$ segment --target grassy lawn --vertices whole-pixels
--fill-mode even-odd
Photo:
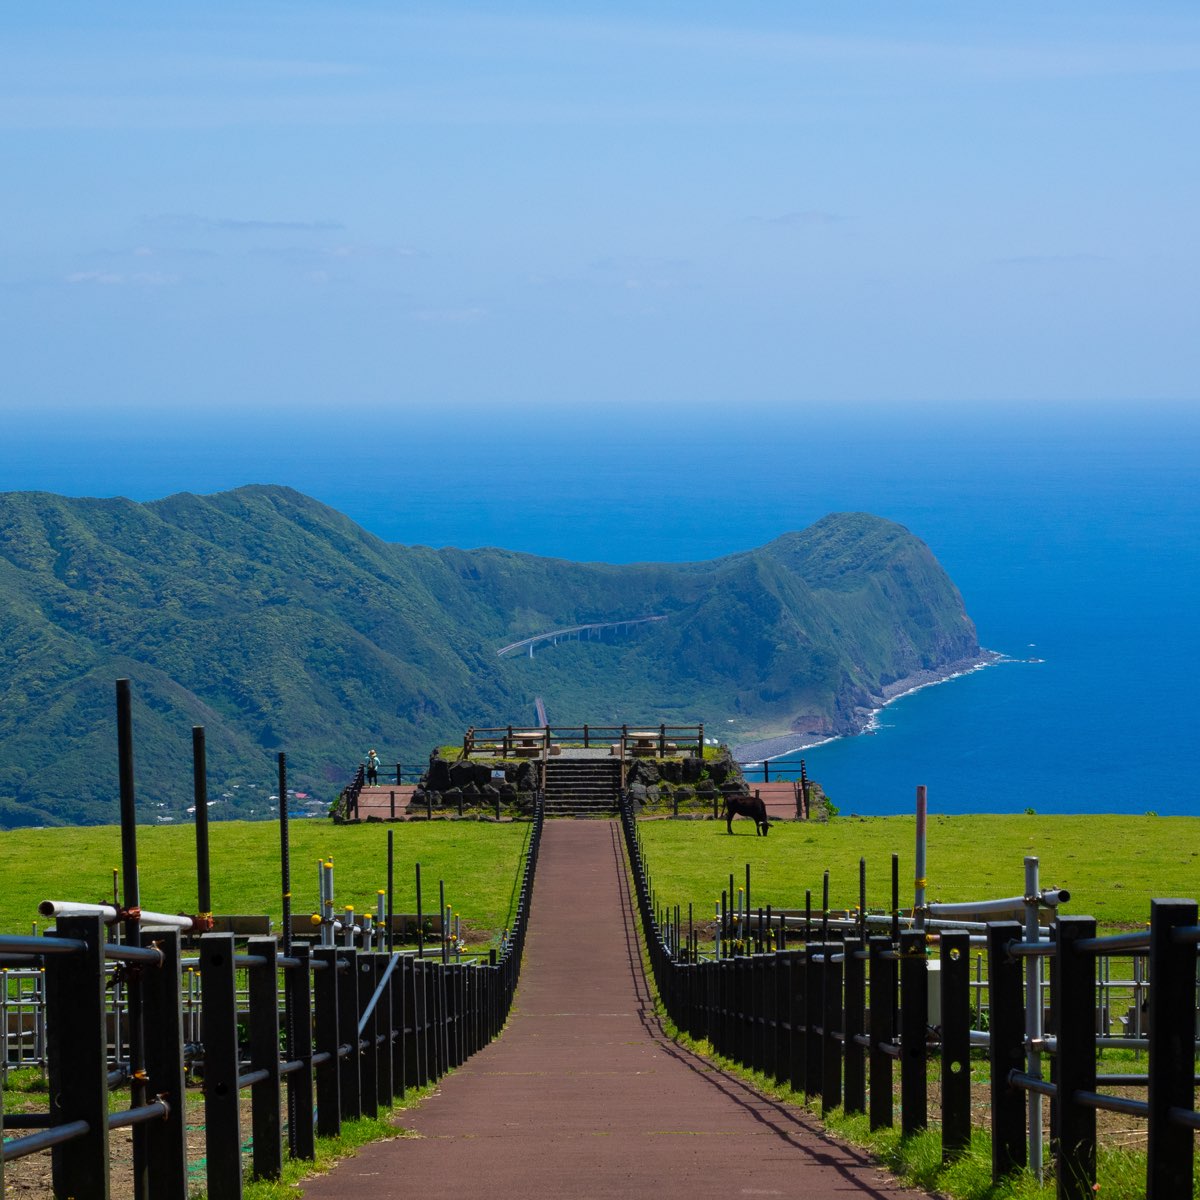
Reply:
[[[1151,897],[1196,897],[1200,891],[1200,819],[1109,815],[986,815],[929,816],[927,874],[929,899],[948,902],[1023,895],[1025,855],[1039,856],[1042,884],[1069,888],[1072,899],[1063,912],[1094,915],[1103,927],[1138,926],[1148,921]],[[890,853],[899,852],[901,906],[912,904],[915,827],[914,817],[837,818],[827,823],[776,823],[767,838],[756,837],[750,820],[735,819],[732,838],[722,822],[653,820],[639,822],[656,893],[668,904],[693,902],[697,916],[711,916],[732,871],[735,888],[744,885],[745,865],[750,863],[752,905],[803,908],[806,889],[812,889],[814,906],[820,905],[823,870],[829,868],[832,907],[857,905],[859,857],[866,857],[868,908],[890,907]]]
[[[434,821],[398,823],[389,827],[394,831],[394,907],[397,912],[415,912],[415,863],[421,863],[424,912],[437,911],[439,878],[445,881],[447,902],[472,930],[498,931],[508,924],[517,886],[517,870],[531,827],[523,822]],[[28,932],[43,898],[109,903],[113,895],[112,871],[121,864],[120,829],[115,826],[8,831],[4,835],[5,856],[0,872],[0,932]],[[317,862],[322,855],[333,859],[335,871],[335,898],[339,908],[351,903],[357,911],[374,911],[376,891],[387,884],[387,827],[377,824],[335,826],[326,820],[300,820],[290,824],[293,907],[295,913],[313,912],[318,906]],[[214,912],[269,914],[278,922],[282,917],[279,826],[274,822],[221,822],[210,825],[211,886]],[[194,828],[178,827],[139,827],[140,892],[144,908],[168,912],[196,912],[197,902]]]

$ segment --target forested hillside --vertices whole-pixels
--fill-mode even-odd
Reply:
[[[437,741],[456,739],[467,724],[531,723],[535,696],[544,696],[551,722],[701,722],[733,741],[790,730],[849,733],[897,680],[971,659],[979,651],[957,590],[922,543],[900,526],[865,514],[838,514],[754,550],[698,564],[583,565],[493,549],[435,549],[386,544],[330,508],[287,488],[256,486],[204,497],[184,494],[147,504],[24,493],[0,494],[0,825],[111,821],[117,817],[113,679],[127,674],[134,682],[138,791],[147,819],[178,819],[191,801],[190,726],[207,726],[213,816],[267,816],[276,750],[288,751],[294,787],[327,801],[372,744],[387,762],[422,760]],[[563,626],[652,615],[668,618],[594,641],[565,641],[529,656],[498,657],[507,642]]]

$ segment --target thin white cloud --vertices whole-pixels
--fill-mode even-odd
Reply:
[[[345,230],[345,225],[338,221],[318,219],[314,220],[301,220],[270,218],[245,218],[222,216],[216,217],[197,214],[177,213],[146,214],[140,219],[143,225],[151,227],[177,231],[226,232],[244,233],[267,232],[310,233],[340,232]]]
[[[488,309],[477,306],[463,306],[465,307],[431,308],[414,310],[409,314],[414,320],[431,323],[448,323],[457,324],[474,322],[482,319],[488,315]]]
[[[133,272],[131,273],[93,270],[68,273],[64,280],[69,284],[76,285],[121,286],[129,285],[147,287],[158,287],[171,285],[179,282],[179,276],[164,272]]]
[[[1065,253],[1063,254],[1034,254],[1003,257],[992,260],[996,265],[1007,266],[1031,266],[1097,264],[1113,261],[1109,256],[1091,253]]]
[[[832,212],[816,209],[806,209],[804,210],[794,210],[770,216],[759,216],[748,218],[750,223],[782,227],[802,227],[825,226],[839,223],[845,219]]]

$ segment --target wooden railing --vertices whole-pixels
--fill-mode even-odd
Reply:
[[[469,727],[463,739],[462,758],[485,755],[503,758],[516,757],[550,757],[564,747],[587,748],[609,746],[611,752],[623,757],[643,754],[661,757],[682,753],[703,757],[704,741],[704,725],[675,726],[663,724],[653,725],[626,725],[602,725],[523,727],[510,725],[502,727]]]

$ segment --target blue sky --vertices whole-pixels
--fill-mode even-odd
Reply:
[[[435,421],[489,405],[836,412],[846,408],[1186,405],[1197,398],[1200,165],[1195,135],[1200,87],[1200,12],[1194,4],[732,3],[585,4],[63,3],[9,8],[0,45],[0,127],[5,163],[0,251],[0,320],[5,382],[0,404],[11,418],[68,412],[176,415],[204,407],[236,413],[414,413]]]

